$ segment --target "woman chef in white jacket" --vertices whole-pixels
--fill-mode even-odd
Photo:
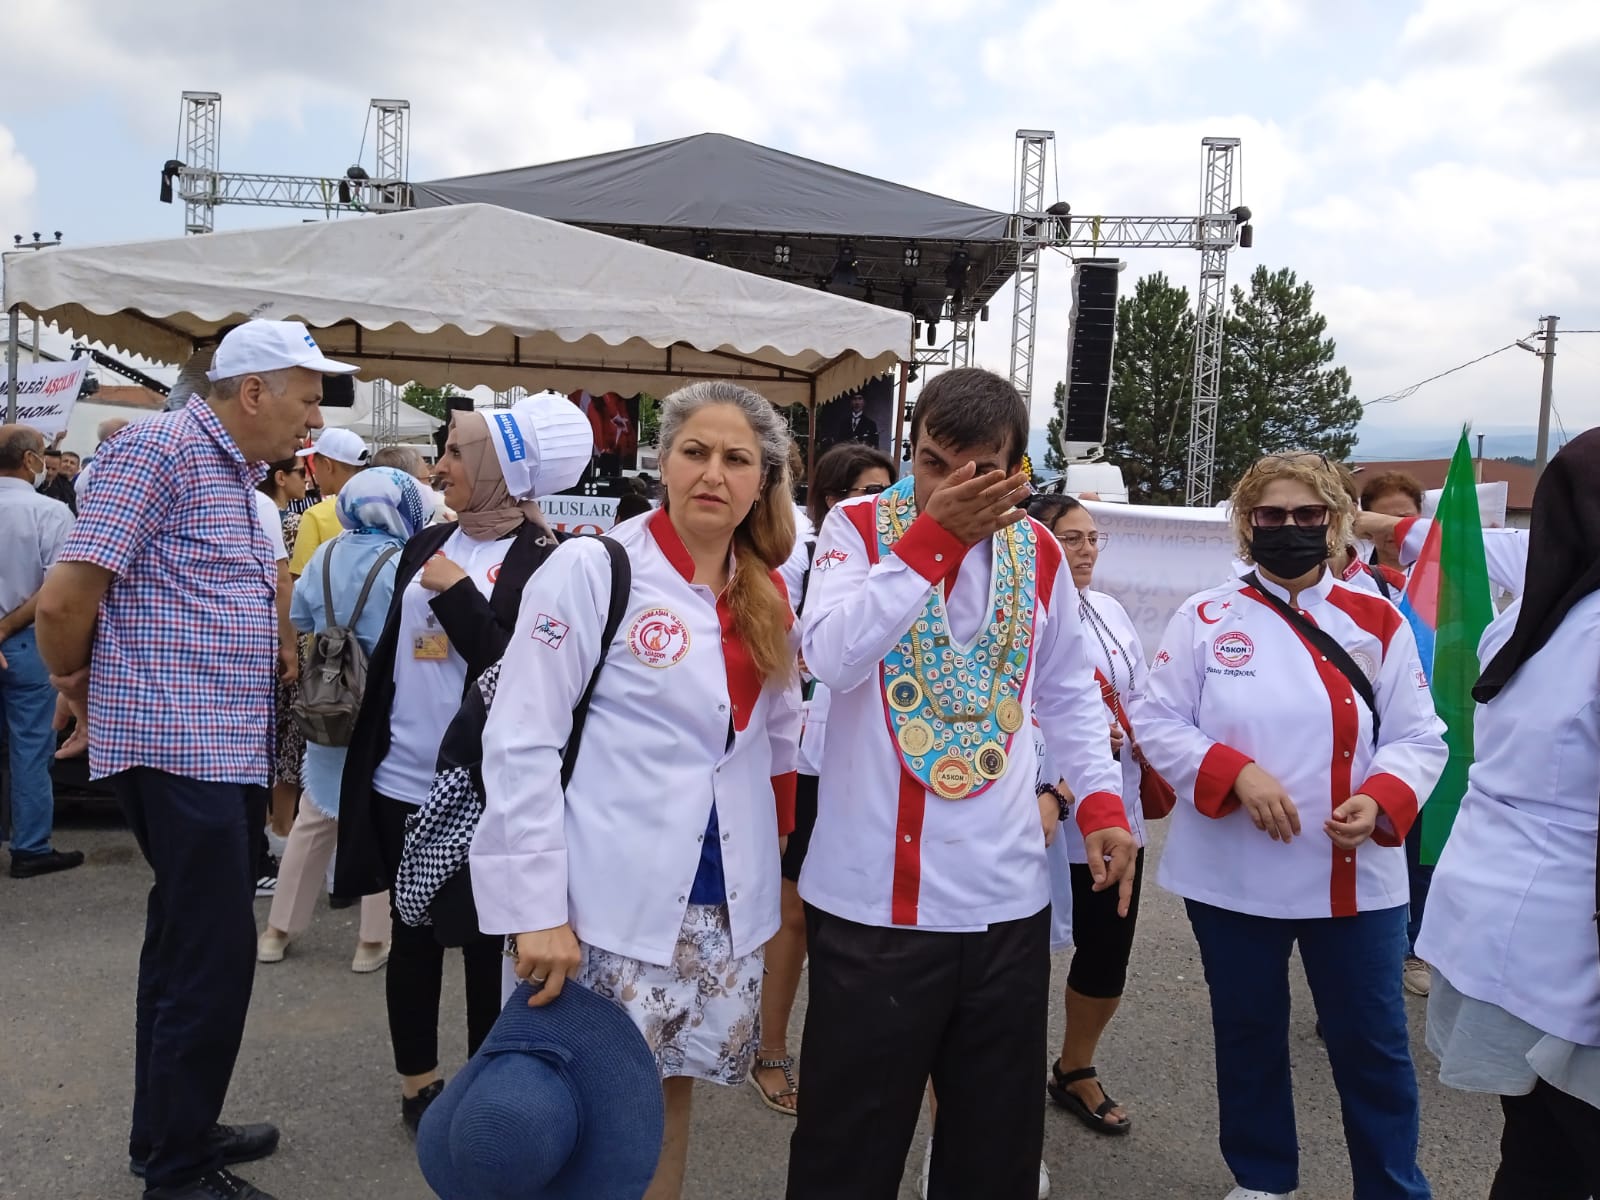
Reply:
[[[664,507],[612,531],[632,564],[631,598],[613,645],[598,645],[609,606],[611,560],[600,542],[577,538],[561,546],[528,585],[483,736],[485,810],[470,849],[473,891],[483,931],[515,935],[516,975],[544,985],[529,1003],[556,1003],[567,979],[621,1003],[652,1045],[663,1077],[668,1122],[651,1200],[681,1194],[692,1078],[742,1084],[757,1052],[763,945],[779,927],[780,837],[792,823],[799,716],[796,656],[789,603],[774,573],[791,552],[795,526],[787,467],[789,437],[780,415],[763,397],[729,382],[695,383],[665,398],[660,409]],[[566,793],[559,774],[574,709],[601,655],[606,654]]]
[[[1425,1200],[1431,1191],[1416,1162],[1419,1105],[1401,988],[1408,896],[1402,841],[1446,763],[1442,731],[1409,627],[1392,603],[1334,580],[1324,565],[1331,552],[1349,545],[1352,507],[1336,473],[1319,454],[1292,454],[1259,459],[1234,488],[1231,511],[1239,552],[1254,572],[1190,598],[1173,618],[1131,717],[1144,753],[1179,794],[1157,878],[1185,899],[1211,993],[1221,1150],[1238,1186],[1229,1200],[1270,1200],[1293,1195],[1298,1186],[1298,1154],[1290,1078],[1288,961],[1297,942],[1338,1086],[1356,1196],[1362,1200]]]
[[[1600,806],[1600,429],[1577,436],[1551,461],[1536,490],[1529,539],[1527,587],[1520,600],[1488,626],[1481,643],[1473,764],[1467,790],[1436,870],[1418,950],[1435,967],[1428,1012],[1428,1045],[1440,1059],[1440,1079],[1452,1088],[1500,1094],[1504,1115],[1502,1158],[1490,1200],[1580,1200],[1600,1193],[1600,950],[1595,919],[1597,811]]]

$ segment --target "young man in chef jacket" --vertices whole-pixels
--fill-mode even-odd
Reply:
[[[1038,1070],[1048,1059],[1050,913],[1046,840],[1059,816],[1055,796],[1035,790],[1034,716],[1054,763],[1080,800],[1076,814],[1100,888],[1119,887],[1126,913],[1136,847],[1127,826],[1098,687],[1088,663],[1071,575],[1056,540],[1019,508],[1030,492],[1021,467],[1028,427],[1027,407],[1010,383],[987,371],[959,368],[926,386],[912,419],[913,473],[884,493],[838,504],[819,533],[801,640],[808,669],[831,689],[830,734],[822,762],[817,823],[798,889],[808,908],[809,1004],[803,1044],[804,1092],[789,1164],[788,1200],[876,1200],[896,1197],[924,1088],[931,1077],[939,1102],[928,1196],[1035,1200],[1045,1112],[1038,1095]]]

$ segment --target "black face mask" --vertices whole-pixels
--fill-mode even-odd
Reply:
[[[1279,528],[1252,528],[1250,547],[1252,560],[1279,579],[1292,580],[1304,576],[1326,560],[1328,553],[1326,526],[1302,527],[1287,523]]]

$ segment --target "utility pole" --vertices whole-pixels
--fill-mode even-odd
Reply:
[[[1556,331],[1559,317],[1552,315],[1542,318],[1544,329],[1542,334],[1543,348],[1540,353],[1543,361],[1543,367],[1535,464],[1536,478],[1541,475],[1548,461],[1549,428],[1553,399],[1553,367],[1555,355]]]

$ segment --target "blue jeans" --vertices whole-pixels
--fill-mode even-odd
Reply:
[[[0,714],[9,742],[11,789],[11,847],[13,855],[41,854],[50,851],[54,809],[51,768],[56,741],[52,726],[56,694],[49,682],[49,673],[38,654],[35,633],[31,626],[0,643],[0,650],[9,665],[0,672]]]
[[[1422,818],[1420,813],[1404,841],[1410,898],[1407,932],[1408,953],[1414,953],[1416,942],[1422,926],[1427,898],[1435,867],[1421,864],[1420,857],[1422,841]]]
[[[1211,998],[1222,1154],[1240,1187],[1283,1194],[1299,1187],[1298,1156],[1289,1055],[1289,957],[1297,941],[1338,1089],[1352,1171],[1354,1200],[1428,1200],[1431,1190],[1416,1161],[1420,1108],[1401,983],[1407,909],[1403,906],[1341,918],[1281,919],[1246,915],[1187,900],[1187,910],[1200,950]]]

